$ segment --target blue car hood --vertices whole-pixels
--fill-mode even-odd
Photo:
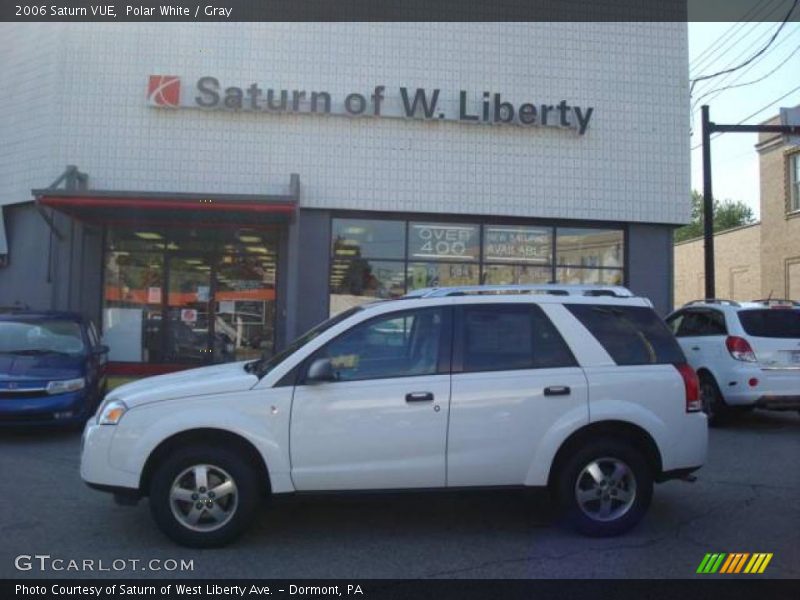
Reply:
[[[55,354],[29,356],[8,354],[0,354],[0,380],[29,381],[68,379],[80,377],[84,375],[86,356],[71,356]]]

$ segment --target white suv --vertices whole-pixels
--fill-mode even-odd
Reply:
[[[626,289],[550,285],[427,289],[397,300],[375,302],[347,310],[314,328],[271,359],[215,366],[145,379],[110,392],[84,431],[80,475],[92,487],[112,492],[123,504],[149,495],[152,514],[159,527],[176,542],[192,546],[216,546],[228,542],[244,530],[261,500],[272,494],[349,490],[404,490],[491,487],[549,487],[573,526],[588,535],[616,535],[637,524],[650,503],[654,481],[685,477],[705,463],[708,426],[700,405],[697,379],[671,333],[646,299],[633,297]]]
[[[692,301],[668,316],[666,320],[687,356],[690,364],[698,372],[704,409],[712,423],[729,414],[732,408],[751,409],[757,407],[778,410],[800,410],[800,304],[787,300],[768,299],[742,303],[728,300],[715,299]]]

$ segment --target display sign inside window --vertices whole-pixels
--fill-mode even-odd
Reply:
[[[479,247],[480,243],[479,226],[473,225],[440,224],[426,223],[411,223],[409,230],[409,257],[415,258],[477,261],[479,257]]]
[[[487,226],[485,230],[484,249],[484,260],[523,263],[540,263],[545,264],[551,262],[552,250],[552,232],[551,228],[503,227]]]

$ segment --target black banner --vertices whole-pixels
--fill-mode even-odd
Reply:
[[[17,600],[38,598],[64,600],[77,600],[123,598],[134,600],[153,598],[204,600],[255,600],[259,598],[282,599],[313,598],[317,600],[340,598],[371,600],[413,599],[418,600],[486,600],[499,598],[534,600],[584,600],[588,598],[612,598],[616,600],[707,599],[739,600],[761,598],[773,600],[800,596],[800,583],[796,580],[775,580],[732,578],[715,577],[703,580],[486,580],[183,580],[111,580],[95,579],[73,580],[3,580],[0,584],[0,598]]]
[[[100,22],[195,21],[468,21],[579,21],[583,22],[624,21],[782,21],[794,4],[794,0],[778,0],[779,6],[759,0],[502,0],[466,2],[462,0],[182,0],[173,1],[143,0],[74,0],[48,1],[14,0],[0,3],[0,21],[60,21],[67,22],[96,21]],[[798,20],[800,10],[795,10],[790,20]]]

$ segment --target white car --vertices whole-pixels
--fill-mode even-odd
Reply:
[[[666,321],[676,336],[691,365],[698,373],[704,409],[712,423],[728,414],[735,408],[745,409],[760,408],[779,410],[800,410],[800,303],[784,300],[768,299],[742,303],[728,300],[704,300],[690,302],[667,317]]]
[[[688,476],[706,461],[707,425],[700,403],[697,379],[671,333],[646,301],[621,288],[546,286],[432,288],[400,299],[376,302],[350,309],[317,326],[270,359],[214,366],[146,379],[120,387],[109,393],[84,432],[80,475],[92,487],[113,492],[120,503],[148,496],[154,520],[169,537],[185,546],[220,546],[244,531],[261,500],[271,495],[321,491],[445,489],[487,487],[549,487],[570,521],[581,533],[613,536],[634,527],[649,506],[654,482]]]

